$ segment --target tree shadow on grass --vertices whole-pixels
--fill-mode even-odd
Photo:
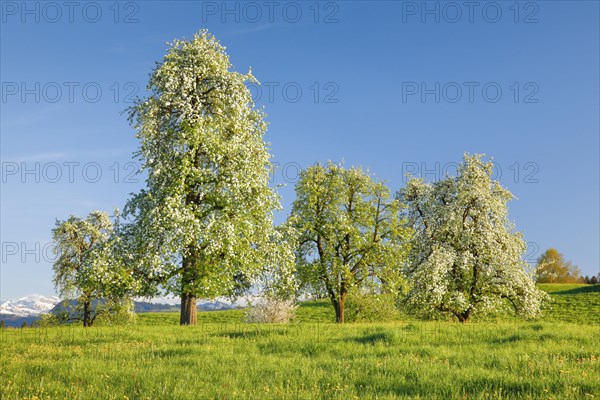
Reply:
[[[500,338],[496,338],[490,341],[493,343],[503,345],[501,344],[513,343],[525,340],[527,339],[527,337],[523,335],[519,334],[514,334]]]
[[[586,293],[600,293],[600,284],[593,284],[595,285],[591,285],[583,286],[563,291],[556,292],[550,293],[553,295],[570,295]]]
[[[375,345],[380,344],[389,345],[397,343],[401,337],[395,332],[387,330],[377,329],[367,329],[362,336],[356,337],[349,339],[357,343],[365,345]]]
[[[272,332],[264,331],[256,329],[249,329],[247,330],[241,330],[226,332],[220,332],[214,335],[215,336],[227,337],[231,339],[248,339],[262,337],[274,334]]]
[[[192,349],[186,348],[177,348],[173,349],[165,349],[155,350],[150,353],[157,358],[178,358],[188,356],[194,353],[193,352]]]

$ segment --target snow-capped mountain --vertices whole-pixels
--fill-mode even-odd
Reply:
[[[41,314],[49,312],[54,306],[60,302],[60,298],[53,296],[46,296],[35,294],[16,299],[6,301],[0,304],[0,315],[8,315],[22,317],[37,316]]]
[[[45,296],[37,294],[33,294],[21,298],[5,301],[0,303],[0,320],[2,316],[19,317],[36,317],[42,314],[47,313],[54,309],[61,301],[60,297],[52,296]],[[137,312],[152,311],[160,311],[166,308],[169,304],[176,309],[179,305],[179,299],[166,299],[170,301],[160,298],[143,301],[135,301]],[[236,308],[240,305],[218,299],[213,302],[205,302],[199,301],[197,305],[199,309],[206,311],[223,310]]]

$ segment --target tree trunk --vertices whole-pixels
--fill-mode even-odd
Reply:
[[[332,303],[334,307],[336,315],[336,323],[344,323],[344,305],[346,296],[345,292],[339,299],[332,299]]]
[[[91,314],[91,303],[89,299],[84,300],[83,322],[83,327],[89,327],[92,325]]]
[[[196,296],[193,292],[194,284],[198,278],[198,255],[194,248],[189,248],[189,254],[183,257],[182,261],[181,292],[181,302],[180,325],[195,325],[197,322],[197,313]]]
[[[197,322],[197,307],[196,303],[197,299],[193,294],[186,293],[181,295],[181,306],[180,321],[180,325],[195,325]]]
[[[471,309],[468,310],[463,312],[455,314],[461,323],[466,323],[470,317],[471,311]]]

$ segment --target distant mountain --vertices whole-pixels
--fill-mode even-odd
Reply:
[[[0,304],[0,320],[4,321],[5,325],[9,327],[21,327],[24,321],[29,325],[38,320],[42,314],[52,312],[54,313],[65,310],[66,305],[75,305],[75,300],[62,300],[55,296],[46,296],[35,294],[17,299],[5,301]],[[134,309],[136,313],[151,312],[160,312],[177,311],[181,308],[179,304],[167,304],[142,301],[134,301]],[[239,308],[237,305],[218,300],[213,302],[200,302],[196,305],[199,311],[215,311]]]
[[[197,306],[198,310],[207,311],[214,311],[234,309],[238,308],[238,306],[234,304],[224,302],[220,301],[216,300],[218,301],[212,302],[198,303]]]
[[[180,304],[167,304],[150,302],[140,301],[134,301],[134,310],[136,313],[153,312],[160,312],[179,311],[180,307]],[[224,302],[217,301],[211,302],[198,303],[197,308],[201,311],[212,311],[225,310],[237,308],[237,306]],[[55,307],[49,312],[56,313],[67,310],[76,304],[75,300],[64,300],[55,305]],[[92,308],[96,308],[97,301],[92,303]]]
[[[9,315],[15,317],[27,317],[38,316],[51,310],[54,306],[60,302],[59,298],[55,296],[45,296],[34,294],[17,299],[6,301],[0,304],[0,315]]]
[[[179,309],[179,305],[167,304],[139,301],[134,301],[134,310],[136,313],[151,312],[159,312],[176,311]]]
[[[40,316],[36,316],[22,317],[11,315],[4,315],[0,314],[0,321],[4,322],[4,327],[10,327],[17,328],[22,327],[24,323],[30,326],[39,320]]]
[[[135,301],[134,304],[136,313],[146,312],[179,311],[180,307],[180,304],[168,304],[149,302],[139,301]],[[218,301],[212,302],[197,302],[197,309],[200,311],[214,311],[234,309],[238,308],[238,306],[230,303],[217,300]]]
[[[4,321],[4,325],[11,327],[20,327],[24,322],[30,324],[38,319],[42,314],[50,312],[61,300],[55,296],[46,296],[35,294],[16,299],[5,301],[0,304],[0,320]]]

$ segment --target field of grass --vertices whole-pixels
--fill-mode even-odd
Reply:
[[[600,284],[592,285],[570,284],[542,284],[538,286],[547,292],[551,295],[553,301],[545,312],[544,320],[562,321],[588,323],[600,326]]]
[[[600,399],[600,326],[599,322],[600,286],[562,285],[543,285],[556,301],[545,318],[537,321],[508,321],[460,323],[405,320],[387,323],[334,324],[331,309],[327,302],[307,302],[299,308],[297,322],[287,325],[244,324],[242,310],[200,313],[198,327],[179,327],[176,313],[142,314],[135,326],[82,328],[75,327],[37,328],[2,330],[0,342],[0,399],[370,399]],[[571,316],[571,306],[579,315]]]

